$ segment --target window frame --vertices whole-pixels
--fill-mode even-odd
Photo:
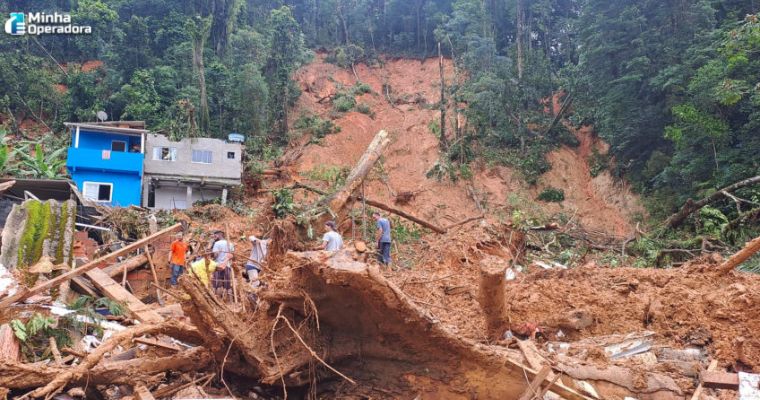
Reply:
[[[157,161],[176,162],[178,158],[178,155],[177,148],[173,147],[165,146],[153,146],[152,151],[153,149],[152,159],[153,161]],[[163,159],[160,155],[163,151],[163,149],[167,149],[171,157],[172,153],[174,155],[173,159]],[[159,156],[160,157],[156,158],[156,149],[160,149]]]
[[[235,160],[236,158],[236,152],[232,151],[227,151],[227,159],[230,160]],[[233,157],[230,157],[231,156]]]
[[[213,151],[209,150],[208,150],[191,149],[191,163],[198,164],[210,165],[213,164]],[[207,153],[209,154],[209,162],[201,161],[195,161],[195,157],[194,157],[196,152]]]
[[[110,151],[113,152],[128,152],[128,142],[123,140],[111,140],[111,144]],[[113,146],[114,146],[115,143],[122,143],[124,146],[124,150],[114,150]]]
[[[83,181],[82,186],[82,196],[87,200],[96,202],[101,203],[111,203],[113,200],[113,183],[107,182],[87,181]],[[86,189],[88,184],[93,184],[98,185],[98,191],[100,190],[100,186],[110,186],[109,195],[109,200],[98,200],[99,195],[94,199],[87,197],[87,191]]]

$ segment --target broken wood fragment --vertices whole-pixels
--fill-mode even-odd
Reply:
[[[31,296],[51,288],[94,269],[103,264],[119,256],[126,254],[152,242],[167,234],[180,230],[183,226],[180,224],[176,224],[172,226],[147,237],[137,241],[75,269],[39,284],[32,288],[27,290],[20,290],[15,295],[7,297],[0,302],[0,309],[7,307],[14,303],[21,301]],[[107,278],[109,276],[104,274]]]
[[[531,400],[537,398],[541,391],[541,386],[544,381],[549,375],[551,371],[551,367],[547,366],[543,366],[538,372],[518,400]]]
[[[354,196],[353,199],[364,202],[368,205],[388,212],[399,216],[442,235],[446,232],[446,229],[442,228],[406,212],[397,208],[385,204],[380,202],[364,198],[360,196]]]
[[[703,371],[700,375],[700,380],[703,386],[707,388],[739,390],[739,376],[735,373],[711,371]]]
[[[700,378],[700,382],[699,384],[695,390],[691,398],[691,400],[699,400],[702,392],[704,388],[704,383]],[[718,362],[717,360],[713,359],[710,363],[706,370],[708,372],[714,371],[717,366]]]
[[[61,354],[57,346],[57,344],[55,339],[56,338],[51,336],[49,339],[49,343],[51,352],[53,354],[55,362],[60,365],[61,364],[63,364],[63,362]]]
[[[110,277],[115,278],[121,276],[121,275],[140,267],[146,264],[148,261],[147,257],[145,253],[142,253],[135,256],[129,258],[119,263],[110,265],[102,269],[107,273]]]
[[[745,246],[726,260],[718,267],[718,271],[722,274],[726,274],[751,257],[760,250],[760,235],[744,245]]]
[[[20,344],[9,324],[2,324],[0,327],[0,361],[9,361],[14,362],[20,360]]]
[[[137,400],[155,400],[155,398],[144,384],[139,384],[134,386],[134,399]]]
[[[141,338],[134,338],[133,342],[162,348],[173,351],[177,352],[182,351],[180,347],[172,343],[168,343],[160,341],[155,339]]]

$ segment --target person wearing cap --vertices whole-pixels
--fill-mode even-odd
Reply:
[[[176,240],[171,243],[170,250],[169,261],[171,269],[171,277],[170,282],[171,286],[176,286],[178,283],[178,279],[184,269],[186,261],[186,254],[188,249],[188,245],[183,239],[183,233],[176,233]]]
[[[254,287],[258,287],[260,283],[258,277],[261,271],[262,265],[267,255],[269,242],[270,243],[271,239],[261,239],[254,234],[248,238],[252,245],[252,247],[249,259],[245,265],[246,271],[250,284]]]
[[[318,247],[322,250],[331,251],[337,251],[343,248],[343,243],[342,236],[337,231],[336,225],[334,221],[327,221],[325,224],[326,233],[323,235],[321,247]]]
[[[214,234],[215,241],[213,245],[212,250],[217,266],[212,279],[212,285],[215,291],[222,296],[226,297],[228,293],[232,289],[231,280],[231,262],[234,250],[234,246],[225,238],[225,234],[221,231],[216,230]]]

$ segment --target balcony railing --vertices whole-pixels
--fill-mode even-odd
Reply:
[[[101,170],[124,172],[132,172],[142,174],[143,170],[143,153],[120,152],[116,152],[108,150],[102,150],[70,147],[68,150],[67,166],[71,169],[83,168]]]

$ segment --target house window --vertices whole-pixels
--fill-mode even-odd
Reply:
[[[176,161],[177,157],[177,152],[176,148],[164,147],[153,147],[153,160]]]
[[[118,152],[125,152],[127,148],[127,143],[124,141],[113,140],[111,143],[111,151]]]
[[[113,185],[112,183],[92,182],[83,182],[83,195],[86,199],[98,202],[112,202],[112,193]]]
[[[192,162],[197,163],[212,164],[212,152],[207,150],[192,150]]]
[[[227,152],[227,159],[235,159],[235,152]]]

